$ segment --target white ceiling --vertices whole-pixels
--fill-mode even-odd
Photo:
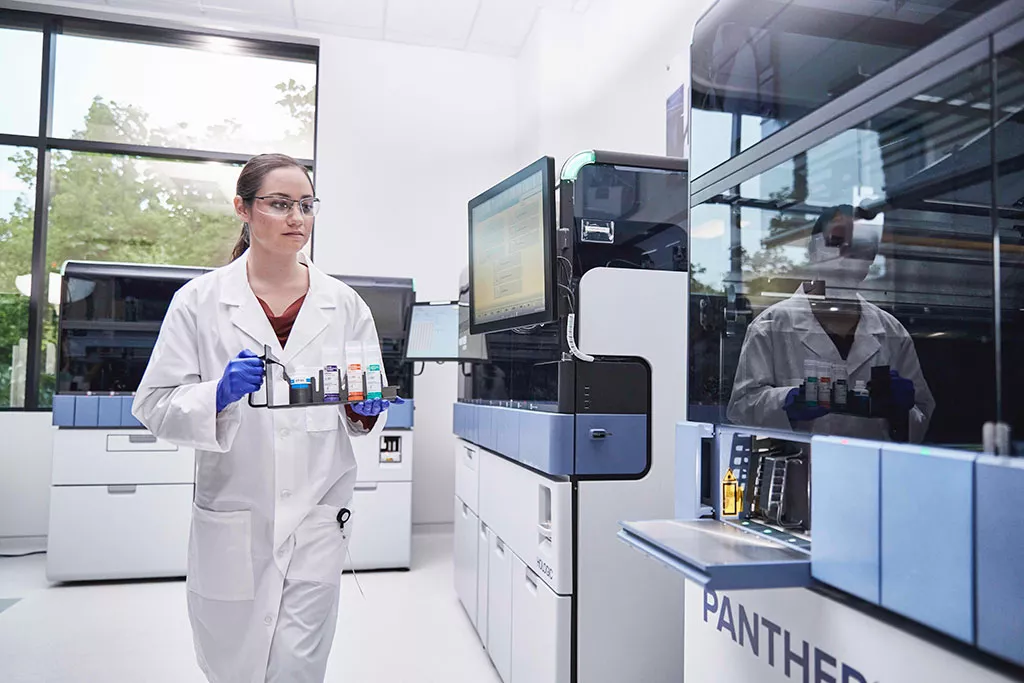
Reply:
[[[199,19],[235,27],[254,27],[269,31],[283,29],[463,50],[500,56],[517,57],[527,40],[541,9],[547,7],[582,13],[588,9],[591,0],[71,0],[64,2],[58,0],[51,4],[101,6],[129,12],[138,11],[170,18],[195,21]]]

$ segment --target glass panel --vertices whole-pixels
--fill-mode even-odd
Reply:
[[[775,167],[731,192],[692,209],[691,419],[717,419],[742,425],[876,439],[973,446],[980,442],[983,424],[995,414],[989,137],[990,79],[987,63],[962,74]]]
[[[40,31],[0,28],[0,64],[4,65],[3,104],[0,108],[0,133],[24,135],[39,135],[39,112],[41,81],[43,36]],[[6,68],[15,64],[18,68]]]
[[[29,298],[31,291],[31,263],[34,225],[36,156],[33,150],[4,146],[0,146],[0,408],[24,407],[27,353]]]
[[[1002,0],[921,0],[913,2],[884,2],[877,0],[720,0],[697,25],[692,46],[693,81],[691,173],[697,177],[865,81],[914,52],[997,5]]]
[[[69,277],[63,303],[63,331],[59,341],[61,350],[57,390],[61,393],[90,391],[97,392],[133,392],[140,383],[159,332],[161,323],[174,294],[185,282],[179,279],[160,279],[102,276],[89,277]],[[45,373],[52,382],[53,370],[48,368]],[[52,392],[46,397],[52,405]]]
[[[313,158],[316,65],[312,63],[59,34],[57,40],[53,132],[54,136],[101,141],[243,153],[280,152],[301,158]]]
[[[240,229],[232,204],[239,167],[222,164],[142,160],[130,157],[54,151],[51,160],[52,179],[47,241],[47,262],[51,269],[50,311],[44,320],[42,383],[39,406],[49,406],[54,384],[55,363],[48,360],[57,341],[59,304],[59,271],[66,260],[218,267],[227,263]]]
[[[998,103],[996,142],[999,179],[997,189],[999,232],[1001,240],[1002,366],[1001,419],[1012,427],[1015,438],[1020,440],[1024,434],[1024,365],[1019,361],[1018,350],[1024,337],[1024,43],[999,56],[997,63]]]

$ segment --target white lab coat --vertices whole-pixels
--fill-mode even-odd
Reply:
[[[920,443],[923,439],[936,404],[923,375],[912,339],[897,319],[859,296],[861,316],[847,360],[843,360],[831,339],[814,316],[808,297],[799,290],[793,297],[770,307],[754,320],[748,328],[741,352],[727,414],[731,422],[740,425],[786,430],[797,429],[804,432],[890,441],[888,422],[883,419],[830,414],[813,421],[791,424],[783,408],[787,394],[804,381],[805,360],[824,361],[847,368],[851,393],[858,380],[869,382],[872,366],[886,365],[914,383],[916,406],[911,410],[909,429],[911,442]]]
[[[362,430],[349,421],[340,405],[274,410],[250,407],[245,398],[216,414],[216,386],[228,362],[246,347],[260,355],[266,342],[289,367],[344,366],[345,342],[379,343],[369,308],[352,289],[309,264],[309,291],[283,350],[269,321],[247,282],[246,256],[185,285],[173,299],[134,402],[133,414],[158,437],[196,450],[197,476],[188,555],[187,596],[197,658],[210,683],[262,683],[266,681],[322,681],[336,625],[340,582],[351,526],[359,523],[356,510],[342,531],[335,517],[342,506],[351,508],[357,466],[350,439]],[[274,396],[287,396],[287,386],[279,379]]]

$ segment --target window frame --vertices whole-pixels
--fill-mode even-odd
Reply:
[[[66,32],[81,36],[201,50],[209,50],[213,38],[220,45],[227,45],[234,54],[256,57],[270,57],[314,64],[316,68],[313,145],[313,158],[298,159],[310,172],[314,172],[317,143],[319,103],[319,46],[266,39],[241,38],[212,32],[139,25],[51,14],[2,9],[0,13],[0,28],[37,30],[42,32],[42,62],[38,128],[35,135],[8,134],[0,131],[0,144],[32,149],[36,154],[35,206],[31,263],[32,285],[29,299],[28,350],[26,361],[25,398],[24,407],[0,407],[0,412],[50,412],[52,408],[39,405],[44,321],[48,311],[47,290],[49,268],[46,262],[49,203],[51,196],[50,158],[53,150],[115,155],[171,161],[243,164],[253,155],[201,149],[191,149],[61,138],[52,136],[55,69],[56,37]]]

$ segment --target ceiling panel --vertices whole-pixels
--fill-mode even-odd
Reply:
[[[443,47],[460,48],[464,47],[469,38],[472,27],[480,5],[480,0],[389,0],[387,6],[386,26],[385,33],[387,39],[418,44]]]
[[[296,16],[300,21],[317,22],[321,21],[344,26],[370,28],[379,29],[382,34],[384,23],[386,0],[294,0]]]
[[[374,28],[331,23],[320,21],[312,21],[299,19],[296,25],[299,30],[315,34],[345,37],[380,41],[384,38],[382,26]]]
[[[108,0],[107,4],[113,7],[142,10],[155,12],[187,15],[192,16],[201,12],[201,7],[198,0]]]
[[[220,10],[242,14],[254,14],[286,18],[291,21],[294,17],[291,0],[200,0],[204,11],[216,12]]]
[[[536,4],[519,0],[483,0],[469,43],[468,49],[475,50],[483,46],[493,46],[516,49],[514,56],[525,42],[540,10]]]

